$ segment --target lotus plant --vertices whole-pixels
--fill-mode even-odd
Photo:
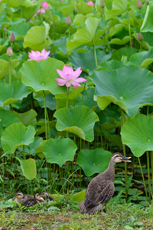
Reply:
[[[66,86],[66,87],[70,87],[72,85],[74,88],[81,87],[81,85],[79,83],[87,81],[85,78],[77,78],[80,76],[81,72],[82,72],[81,67],[77,68],[77,70],[75,71],[73,71],[73,68],[68,66],[65,66],[65,64],[62,71],[58,69],[56,69],[61,78],[57,78],[54,80],[56,80],[58,85],[61,86],[67,85]]]
[[[48,10],[49,8],[49,6],[47,2],[43,2],[42,4],[41,2],[41,5],[44,10]]]
[[[88,3],[86,4],[93,6],[94,6],[94,3],[92,1],[88,1]]]
[[[31,53],[29,52],[28,54],[30,59],[27,60],[29,61],[34,60],[38,62],[39,62],[48,58],[49,58],[49,55],[50,51],[47,52],[44,48],[41,52],[37,51],[33,51],[32,49]]]

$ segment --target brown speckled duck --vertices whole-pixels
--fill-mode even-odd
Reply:
[[[34,194],[33,198],[31,198],[27,199],[21,203],[21,207],[22,206],[30,207],[33,206],[38,203],[43,203],[44,201],[44,199],[37,193],[35,194]]]
[[[55,199],[51,196],[50,196],[48,192],[44,191],[46,192],[42,192],[40,196],[45,200],[50,201],[55,201]]]
[[[108,168],[102,173],[101,173],[92,179],[87,188],[85,196],[85,200],[80,203],[79,202],[79,207],[82,213],[89,213],[89,214],[101,211],[103,206],[102,204],[108,202],[113,195],[114,193],[115,185],[114,187],[115,173],[115,164],[121,162],[131,162],[129,159],[132,157],[126,157],[122,156],[122,154],[117,152],[113,154],[110,160]]]
[[[22,202],[26,200],[26,199],[33,198],[33,195],[31,195],[25,194],[25,195],[21,192],[17,192],[15,196],[14,198],[13,196],[13,200],[17,201],[18,202]]]

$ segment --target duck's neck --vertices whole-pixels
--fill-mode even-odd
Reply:
[[[109,165],[105,172],[104,171],[105,175],[105,179],[107,180],[110,180],[114,182],[115,178],[115,163],[111,161],[110,161]]]

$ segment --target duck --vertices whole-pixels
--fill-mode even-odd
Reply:
[[[79,203],[79,207],[82,214],[84,213],[93,214],[96,212],[100,212],[103,208],[103,203],[107,203],[110,200],[114,193],[115,188],[114,184],[115,176],[115,164],[121,162],[131,162],[129,159],[132,157],[124,157],[121,153],[117,152],[115,153],[114,153],[110,159],[109,165],[107,169],[103,172],[99,174],[91,180],[87,187],[85,196],[85,200]]]
[[[51,196],[50,196],[48,192],[44,191],[45,192],[42,192],[40,196],[45,200],[50,201],[55,201],[55,199]]]
[[[33,206],[38,203],[44,203],[45,200],[42,198],[44,197],[42,197],[37,193],[35,194],[34,194],[33,198],[29,198],[22,202],[21,205],[22,206],[29,207]]]
[[[18,202],[22,202],[26,200],[26,199],[33,198],[33,195],[31,195],[25,194],[25,195],[21,192],[17,192],[16,194],[12,199]]]

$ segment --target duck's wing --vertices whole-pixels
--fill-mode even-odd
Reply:
[[[34,198],[30,198],[28,199],[23,202],[22,202],[21,206],[24,206],[29,207],[34,205],[37,204],[37,200]]]
[[[111,181],[102,181],[99,183],[95,183],[97,182],[91,183],[90,183],[87,189],[85,198],[85,202],[84,204],[86,208],[91,208],[98,205],[102,203],[106,203],[112,197],[114,193],[114,183]]]

